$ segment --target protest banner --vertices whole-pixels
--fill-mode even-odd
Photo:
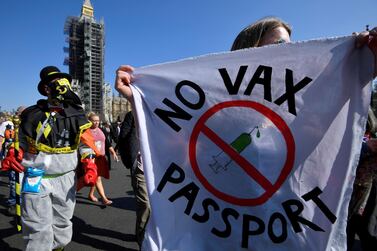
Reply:
[[[132,88],[139,130],[144,168],[152,209],[142,250],[314,250],[346,250],[346,229],[347,211],[364,131],[371,91],[370,81],[373,74],[373,56],[368,48],[355,49],[353,36],[263,47],[210,55],[136,69],[135,80]]]

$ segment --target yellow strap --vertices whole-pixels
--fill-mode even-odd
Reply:
[[[93,152],[85,152],[87,153],[83,153],[81,156],[81,160],[86,158],[91,155],[94,156],[93,158],[95,158],[95,155]]]
[[[45,138],[47,138],[52,129],[49,123],[48,122],[49,116],[50,118],[50,114],[49,112],[45,112],[46,118],[44,124],[45,124],[45,128],[43,129],[42,127],[43,125],[41,121],[40,120],[36,129],[37,135],[41,132],[39,131],[42,130],[44,131],[42,132]]]
[[[43,177],[41,178],[46,179],[50,179],[59,177],[64,175],[72,171],[68,171],[68,172],[57,174],[47,174],[43,175]]]
[[[37,145],[35,141],[35,140],[29,137],[27,137],[28,143],[33,146],[37,151],[40,151],[50,153],[71,153],[75,151],[78,147],[78,145],[80,142],[80,137],[83,131],[84,130],[90,128],[92,124],[93,123],[89,122],[81,126],[80,127],[80,133],[77,135],[75,140],[76,144],[72,146],[68,147],[56,148],[51,147],[40,142]]]
[[[54,153],[70,153],[74,152],[77,148],[77,145],[75,145],[71,147],[53,148],[41,143],[39,143],[36,145],[36,149],[43,152]]]

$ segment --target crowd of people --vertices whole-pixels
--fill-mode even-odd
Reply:
[[[94,202],[99,202],[94,193],[96,189],[103,205],[109,206],[112,202],[106,195],[101,178],[110,178],[109,173],[112,158],[118,162],[118,152],[125,166],[130,169],[132,184],[137,202],[135,232],[138,244],[142,245],[145,229],[151,210],[143,170],[143,164],[133,112],[126,113],[123,123],[119,121],[114,128],[106,121],[100,128],[100,116],[94,113],[87,114],[82,107],[81,99],[72,91],[70,84],[73,78],[68,74],[61,72],[56,66],[47,66],[41,70],[37,91],[46,98],[29,107],[20,107],[14,115],[21,120],[17,135],[14,135],[15,127],[9,115],[0,125],[1,154],[1,170],[9,172],[9,181],[10,193],[7,202],[11,209],[14,204],[14,172],[24,173],[21,201],[22,214],[22,232],[25,242],[25,250],[62,250],[72,240],[72,220],[76,199],[76,191],[84,186],[91,187],[87,198]],[[365,139],[349,210],[349,224],[347,230],[349,238],[348,244],[351,249],[355,233],[359,234],[364,250],[377,247],[377,174],[377,120],[370,110]],[[266,18],[250,25],[240,32],[231,47],[231,51],[253,47],[259,47],[271,44],[289,43],[292,31],[288,24],[277,18]],[[133,81],[133,66],[121,65],[116,72],[115,89],[133,103],[131,85]],[[377,28],[355,34],[357,47],[368,46],[375,55],[375,76],[377,76]],[[114,148],[112,142],[117,143]]]
[[[22,232],[25,242],[25,250],[63,250],[72,238],[72,220],[76,199],[76,192],[85,186],[89,186],[88,199],[93,202],[100,202],[95,195],[96,190],[101,198],[101,205],[110,206],[113,202],[107,197],[101,177],[110,179],[111,160],[119,161],[118,152],[120,152],[125,166],[131,169],[132,183],[135,190],[137,205],[137,218],[135,234],[140,245],[149,213],[149,206],[144,177],[133,179],[139,176],[142,169],[140,153],[138,149],[135,126],[131,112],[127,114],[124,122],[118,121],[112,124],[106,121],[101,123],[99,115],[93,112],[85,113],[80,99],[72,90],[70,84],[72,79],[70,75],[62,72],[55,66],[47,66],[42,69],[37,89],[46,99],[38,100],[36,104],[29,107],[20,106],[14,114],[6,114],[1,118],[0,129],[1,171],[9,173],[9,196],[6,202],[9,214],[16,215],[16,173],[24,174],[21,197]],[[140,186],[143,181],[143,190],[135,188]],[[131,145],[126,145],[122,143],[130,141]],[[129,165],[131,158],[135,164]],[[127,147],[132,146],[131,152]]]

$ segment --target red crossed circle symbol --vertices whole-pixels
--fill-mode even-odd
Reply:
[[[220,199],[235,205],[246,206],[254,206],[263,204],[278,190],[287,178],[293,168],[295,153],[295,144],[293,136],[289,128],[283,119],[276,113],[262,104],[251,101],[238,100],[240,101],[231,101],[220,103],[212,107],[200,117],[194,128],[190,138],[189,147],[189,156],[192,169],[199,180],[208,191]],[[285,141],[287,150],[286,159],[280,174],[275,183],[272,183],[256,168],[217,135],[215,132],[205,125],[206,121],[217,112],[223,109],[231,107],[241,107],[253,109],[269,119],[281,133]],[[256,198],[240,198],[223,192],[214,187],[205,177],[200,170],[197,160],[196,146],[200,133],[202,133],[206,136],[231,158],[235,162],[253,179],[266,191],[260,196]],[[237,181],[235,181],[235,185],[237,185]]]

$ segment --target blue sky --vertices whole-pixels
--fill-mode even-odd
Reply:
[[[326,37],[349,35],[354,31],[364,30],[367,23],[372,27],[377,26],[377,0],[315,0],[311,1],[295,0],[275,0],[263,1],[239,0],[91,0],[96,20],[105,19],[105,81],[113,84],[115,71],[120,64],[130,64],[136,67],[176,60],[215,52],[228,51],[236,35],[251,22],[266,16],[278,16],[293,26],[293,40],[298,41]],[[83,0],[0,0],[0,105],[2,110],[12,110],[21,105],[32,105],[41,97],[36,88],[39,78],[40,69],[47,65],[55,65],[67,73],[68,67],[62,64],[66,55],[62,48],[67,45],[63,31],[65,21],[68,16],[79,16]]]

